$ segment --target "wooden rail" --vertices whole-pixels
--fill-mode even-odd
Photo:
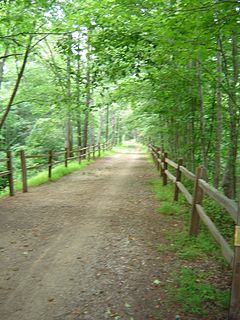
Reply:
[[[9,190],[9,194],[10,196],[14,196],[14,188],[13,171],[13,165],[12,152],[10,151],[9,150],[6,154],[6,158],[2,159],[0,159],[0,162],[2,162],[6,164],[6,170],[0,172],[0,177],[7,177]]]
[[[48,168],[48,178],[51,179],[52,175],[52,171],[53,167],[59,164],[64,163],[65,167],[68,167],[69,162],[73,160],[77,160],[80,164],[82,160],[87,158],[90,162],[90,158],[95,159],[96,157],[96,152],[99,158],[102,151],[108,150],[112,148],[111,142],[105,142],[105,143],[88,146],[84,148],[76,148],[71,152],[67,149],[59,151],[54,151],[50,150],[45,154],[26,154],[24,150],[21,150],[20,153],[22,180],[22,192],[28,192],[28,187],[27,178],[29,170],[34,170],[46,167]],[[6,154],[6,158],[0,159],[0,163],[2,162],[6,163],[5,171],[0,171],[0,177],[7,177],[8,181],[9,191],[9,195],[12,196],[14,195],[13,160],[12,152],[8,151]],[[28,159],[35,160],[33,159],[39,160],[34,164],[28,164]]]
[[[191,172],[183,166],[182,158],[176,163],[168,158],[167,153],[164,153],[159,147],[149,144],[149,150],[150,152],[163,180],[163,185],[167,184],[169,180],[175,184],[174,200],[178,202],[178,195],[181,191],[191,206],[191,220],[189,232],[191,236],[197,236],[199,232],[199,220],[201,219],[215,240],[219,244],[223,256],[233,269],[232,287],[231,294],[231,300],[229,312],[229,320],[240,320],[240,209],[236,202],[228,198],[212,186],[206,182],[207,179],[206,170],[202,165],[197,169],[195,174]],[[234,251],[206,212],[202,204],[204,195],[206,195],[217,203],[222,209],[223,207],[235,223],[235,236]],[[193,195],[191,194],[181,181],[182,175],[194,183]],[[169,166],[176,170],[176,177],[169,171],[168,166]]]
[[[27,178],[27,174],[28,170],[35,169],[43,167],[48,167],[48,178],[51,179],[52,175],[52,170],[55,165],[63,163],[65,167],[68,167],[69,162],[73,160],[78,160],[79,163],[81,163],[81,160],[87,158],[89,162],[91,158],[95,159],[95,152],[98,151],[98,156],[102,155],[101,154],[101,150],[107,150],[111,148],[110,142],[106,142],[108,143],[93,145],[88,145],[87,147],[74,149],[70,151],[67,147],[65,150],[56,152],[49,150],[48,154],[25,155],[25,153],[22,149],[21,154],[21,160],[22,182],[22,192],[28,192]],[[35,159],[33,158],[41,159],[45,160],[44,163],[36,164],[31,166],[27,166],[27,159]],[[59,158],[63,158],[60,161]]]

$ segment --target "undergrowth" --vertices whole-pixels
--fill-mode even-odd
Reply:
[[[229,290],[220,288],[213,284],[214,274],[214,270],[201,270],[201,260],[205,263],[209,260],[215,260],[217,264],[221,265],[221,268],[229,271],[229,267],[222,257],[220,250],[210,234],[203,224],[200,225],[200,234],[196,237],[189,237],[190,213],[190,208],[183,196],[181,194],[178,202],[173,201],[174,187],[171,183],[164,187],[160,178],[149,181],[159,202],[158,212],[162,214],[168,215],[172,222],[177,229],[178,232],[168,231],[166,237],[166,243],[162,243],[157,246],[157,250],[162,254],[166,254],[170,252],[174,252],[178,258],[178,263],[171,275],[174,284],[167,285],[167,289],[169,296],[177,302],[181,307],[181,311],[199,315],[205,315],[211,310],[227,310],[229,302]],[[214,208],[218,214],[216,218],[220,220],[221,214],[211,202],[206,201],[204,205],[207,212],[211,210],[211,218],[214,214]],[[223,234],[232,235],[233,231],[231,227],[222,224]]]

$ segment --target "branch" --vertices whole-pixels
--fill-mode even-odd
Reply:
[[[32,36],[29,37],[29,42],[27,46],[21,68],[16,81],[13,91],[6,108],[1,119],[0,120],[0,130],[1,130],[4,124],[9,112],[11,108],[16,95],[22,78],[24,73],[25,68],[27,63],[28,56],[29,56],[32,39]]]
[[[78,31],[77,29],[75,30],[63,32],[23,32],[15,34],[5,35],[7,36],[1,36],[0,39],[7,39],[9,38],[14,41],[14,39],[11,39],[18,36],[32,35],[30,36],[39,35],[62,35],[71,34],[76,31]]]
[[[48,36],[49,35],[45,35],[45,36],[38,40],[30,49],[31,50],[41,42],[41,41],[45,40]]]
[[[15,54],[10,54],[2,56],[0,56],[0,59],[5,59],[12,56],[20,56],[23,54],[19,54],[13,53]]]

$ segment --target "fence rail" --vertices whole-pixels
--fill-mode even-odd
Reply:
[[[65,167],[68,167],[69,162],[73,160],[78,160],[80,164],[82,159],[86,159],[90,162],[91,157],[95,160],[97,151],[99,157],[101,156],[101,152],[111,149],[112,145],[111,142],[106,142],[101,144],[89,145],[86,147],[80,148],[76,148],[70,151],[68,148],[60,151],[54,151],[50,150],[45,154],[28,154],[23,150],[20,151],[20,156],[22,179],[22,192],[28,192],[28,185],[27,181],[28,171],[31,170],[38,169],[46,167],[48,168],[48,178],[51,179],[52,175],[52,171],[53,167],[59,164],[64,163]],[[13,163],[13,159],[12,152],[8,151],[5,158],[0,159],[0,163],[6,163],[6,167],[0,173],[0,177],[7,177],[8,181],[9,191],[9,196],[14,196],[14,180]],[[29,164],[27,160],[34,160],[35,158],[39,162],[34,164]]]
[[[232,287],[231,294],[231,300],[229,312],[229,320],[240,320],[240,218],[240,209],[236,202],[228,198],[212,186],[206,182],[207,176],[206,169],[202,166],[198,167],[195,174],[189,171],[183,164],[183,160],[181,159],[176,163],[170,159],[168,157],[167,153],[162,151],[159,147],[150,144],[149,147],[150,152],[163,180],[163,185],[167,184],[169,180],[175,184],[174,200],[177,201],[179,192],[182,192],[188,202],[191,206],[191,219],[189,232],[191,236],[197,236],[199,232],[199,220],[201,219],[215,240],[219,244],[223,256],[233,269]],[[235,234],[234,251],[206,212],[203,203],[204,195],[206,195],[217,203],[222,209],[223,207],[235,223]],[[182,175],[195,184],[192,194],[182,182]],[[177,171],[175,177],[168,169],[168,165]]]

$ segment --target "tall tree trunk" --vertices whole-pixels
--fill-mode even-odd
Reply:
[[[214,170],[214,187],[216,188],[220,187],[219,186],[221,171],[221,154],[222,132],[222,73],[222,60],[220,42],[220,36],[218,36],[217,41],[217,64],[216,69],[217,73],[216,86],[216,126],[215,145],[215,149]]]
[[[94,145],[95,145],[95,134],[94,125],[92,121],[90,122],[92,122],[90,128],[90,132],[91,136],[90,137],[91,143],[89,144]]]
[[[101,142],[102,125],[103,123],[102,111],[100,108],[98,112],[99,114],[99,119],[98,130],[98,134],[97,143],[100,144]]]
[[[87,108],[85,111],[84,118],[84,122],[83,137],[83,147],[86,148],[88,144],[88,135],[89,119],[89,111]]]
[[[185,163],[189,166],[189,169],[193,172],[195,172],[196,167],[195,160],[195,151],[196,147],[195,134],[195,127],[196,107],[197,103],[196,98],[194,94],[193,85],[196,81],[191,81],[191,82],[188,89],[189,93],[189,105],[188,105],[190,117],[189,118],[188,127],[186,127],[187,130],[184,139],[186,140],[182,142],[188,141],[188,148],[187,159],[184,159]],[[196,77],[195,74],[195,61],[191,60],[189,64],[190,73],[192,74],[194,69],[194,78]]]
[[[78,48],[77,67],[76,87],[77,89],[76,106],[77,110],[80,110],[78,111],[77,120],[77,142],[78,148],[81,148],[82,142],[81,125],[80,105],[80,37],[79,35],[78,42]]]
[[[65,145],[67,149],[68,147],[68,156],[72,156],[73,155],[72,150],[73,145],[72,134],[72,122],[70,116],[68,116],[66,120],[66,141]]]
[[[114,146],[116,143],[116,122],[115,113],[113,110],[112,115],[112,145]]]
[[[107,104],[106,109],[106,130],[105,137],[107,143],[109,139],[109,107]]]
[[[116,117],[116,143],[117,145],[120,144],[120,125],[119,118],[119,114],[117,114]]]
[[[200,121],[201,147],[202,158],[204,167],[206,168],[208,167],[207,154],[206,150],[207,150],[206,142],[205,129],[206,124],[205,123],[205,112],[204,99],[203,90],[202,71],[201,62],[199,59],[197,62],[197,69],[198,89],[198,94],[200,105]]]
[[[66,123],[66,138],[65,145],[67,149],[68,147],[69,156],[71,156],[73,155],[72,151],[73,147],[72,128],[71,113],[70,102],[71,104],[71,61],[70,54],[68,54],[67,57],[67,93],[68,113]],[[69,42],[69,51],[70,53],[71,43],[71,37],[70,35],[68,40]]]
[[[89,116],[91,100],[91,88],[90,69],[90,53],[88,50],[87,57],[87,65],[86,84],[86,106],[85,111],[84,128],[83,143],[83,147],[87,147],[88,142],[88,138],[89,120]]]
[[[239,74],[238,63],[237,31],[235,29],[232,33],[232,57],[233,75],[232,79],[230,83],[230,87],[228,103],[229,108],[230,126],[230,137],[227,162],[224,173],[222,184],[224,194],[230,198],[235,198],[236,194],[236,164],[237,156],[238,140],[239,120],[239,116],[237,112],[238,111],[237,102],[237,93],[236,95],[237,90],[238,74]]]
[[[2,117],[0,120],[0,130],[1,130],[11,109],[13,103],[19,87],[20,83],[22,79],[29,55],[31,48],[32,38],[32,34],[29,38],[29,40],[25,51],[24,56],[20,70],[18,74],[14,88]]]
[[[77,122],[77,142],[78,148],[81,148],[82,142],[81,127],[81,119],[79,115]]]

